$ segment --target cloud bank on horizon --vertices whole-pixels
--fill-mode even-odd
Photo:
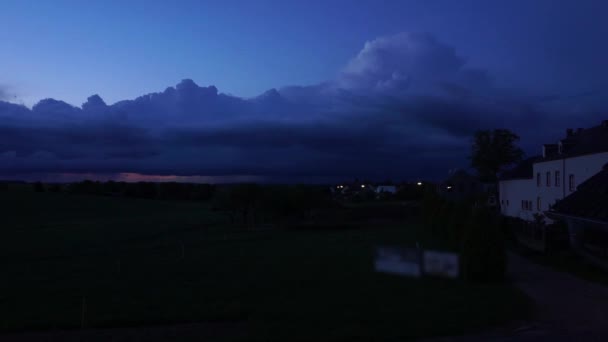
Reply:
[[[504,89],[493,79],[491,71],[473,67],[452,47],[425,33],[401,33],[368,41],[357,55],[349,61],[334,79],[313,86],[289,86],[270,90],[257,97],[246,99],[221,93],[215,86],[200,87],[193,80],[185,80],[163,91],[108,105],[99,95],[93,95],[79,108],[55,99],[42,100],[31,108],[7,102],[6,91],[0,89],[0,126],[0,178],[31,174],[109,174],[134,173],[163,176],[248,177],[261,181],[328,181],[353,178],[394,179],[434,178],[445,175],[448,169],[467,166],[470,140],[475,130],[489,128],[510,128],[522,137],[522,145],[531,153],[542,143],[558,138],[568,126],[584,127],[594,125],[602,119],[603,102],[585,97],[563,103],[561,96],[532,96],[523,89]]]

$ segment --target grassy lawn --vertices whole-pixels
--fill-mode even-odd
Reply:
[[[475,284],[437,279],[417,280],[375,273],[373,269],[373,247],[382,244],[413,246],[416,240],[416,224],[396,224],[349,231],[273,231],[247,232],[230,229],[224,215],[210,211],[206,204],[81,196],[23,191],[0,193],[2,224],[0,230],[0,330],[6,331],[81,327],[83,298],[86,304],[85,327],[102,327],[197,321],[234,322],[248,339],[267,340],[337,340],[358,338],[382,340],[465,333],[524,316],[528,307],[528,299],[507,284]]]

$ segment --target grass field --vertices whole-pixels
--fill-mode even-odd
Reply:
[[[227,339],[286,340],[336,340],[372,337],[379,340],[466,333],[526,315],[528,301],[522,294],[506,284],[476,284],[436,279],[415,280],[373,272],[373,249],[380,244],[414,246],[416,239],[416,226],[412,224],[395,224],[374,228],[344,231],[241,231],[229,228],[225,215],[210,211],[207,204],[80,196],[63,194],[9,191],[0,193],[1,222],[0,239],[0,331],[69,328],[125,326],[180,322],[233,322],[237,331]],[[83,319],[83,300],[86,312]]]

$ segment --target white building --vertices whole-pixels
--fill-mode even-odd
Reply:
[[[378,185],[375,190],[376,193],[379,194],[396,194],[397,192],[397,187],[393,185]]]
[[[608,120],[604,120],[601,125],[589,129],[567,130],[566,137],[555,144],[543,145],[542,156],[531,158],[524,161],[514,169],[504,173],[499,182],[499,202],[502,214],[530,221],[534,219],[534,214],[542,214],[549,209],[559,200],[564,198],[575,191],[578,185],[601,171],[603,166],[608,162]]]

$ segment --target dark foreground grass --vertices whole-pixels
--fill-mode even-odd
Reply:
[[[5,331],[70,328],[127,326],[180,322],[233,322],[235,332],[225,337],[232,339],[263,340],[340,340],[357,338],[383,340],[466,333],[521,317],[527,312],[528,301],[520,292],[505,284],[468,284],[463,282],[433,279],[418,280],[373,273],[373,249],[382,244],[413,246],[416,240],[416,227],[412,225],[345,231],[285,231],[241,232],[229,229],[223,216],[209,211],[204,204],[74,196],[23,192],[19,193],[0,193],[3,223],[0,232],[0,329]]]

